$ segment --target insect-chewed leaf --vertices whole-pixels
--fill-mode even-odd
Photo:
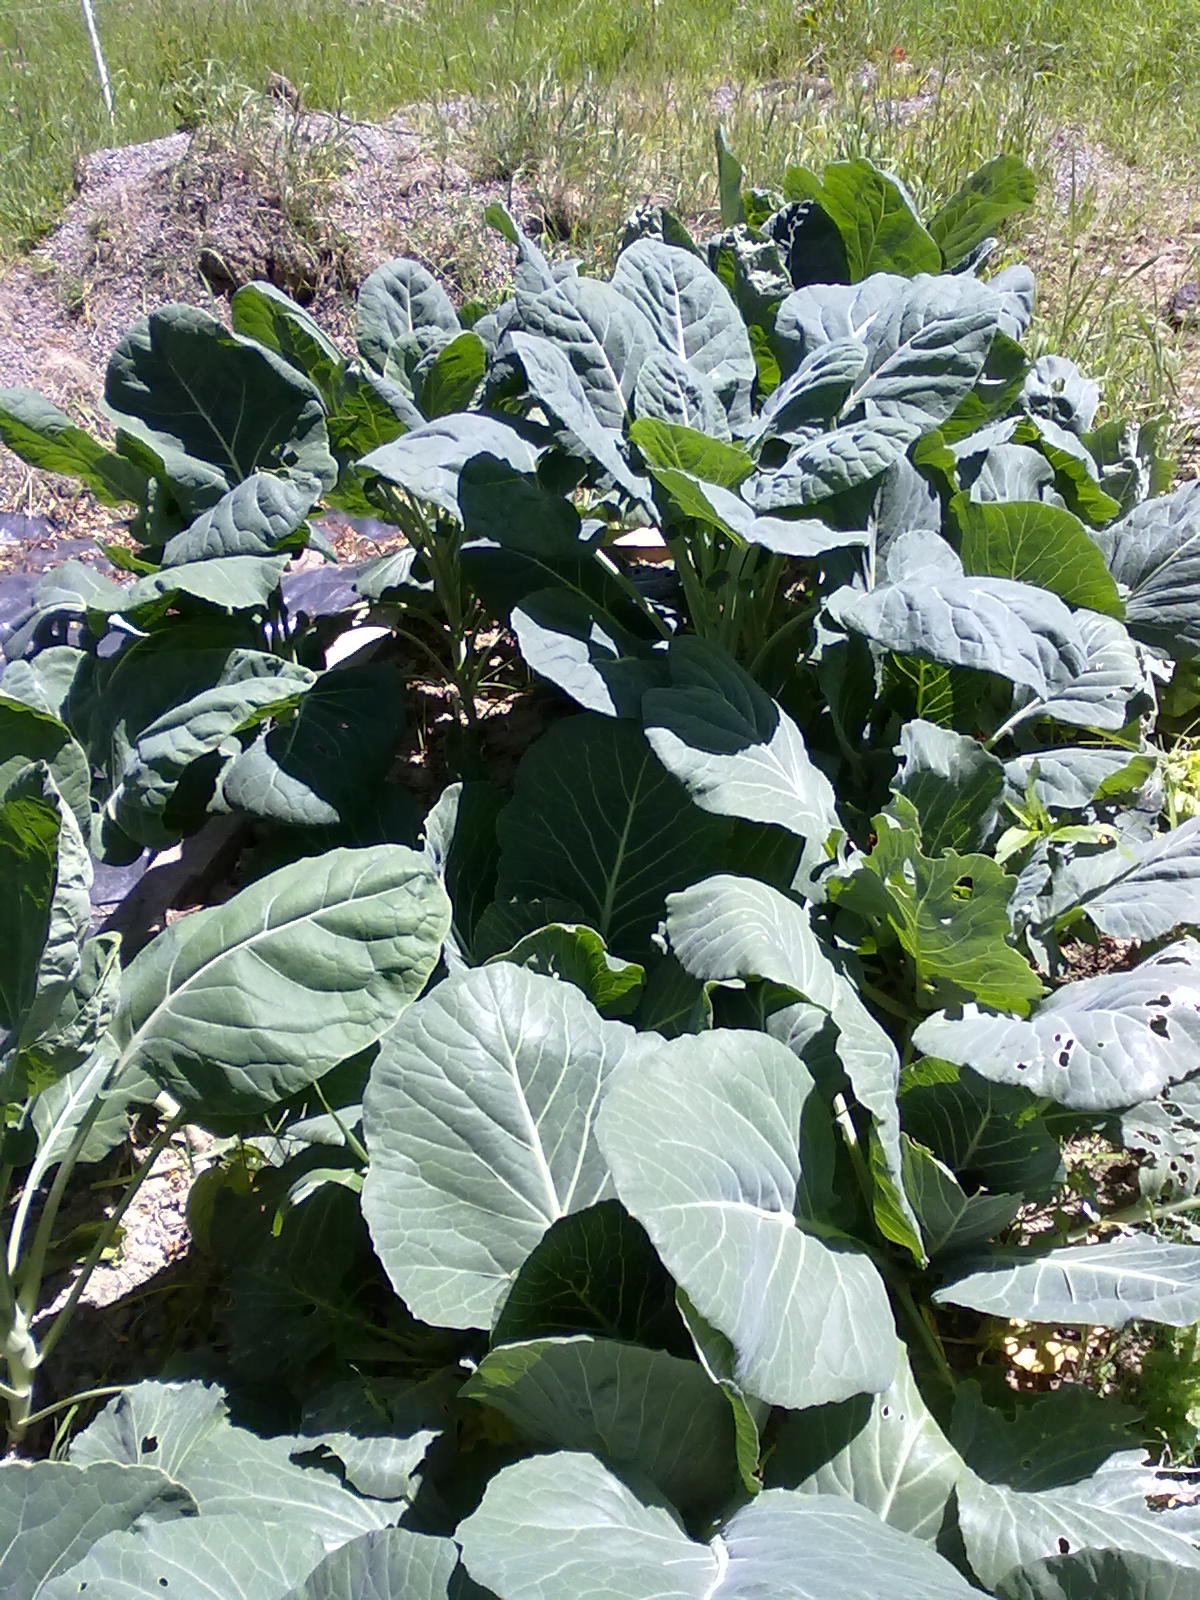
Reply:
[[[1018,1086],[1076,1109],[1090,1111],[1120,1109],[1151,1098],[1168,1085],[1194,1072],[1200,1035],[1200,945],[1182,939],[1129,972],[1104,974],[1066,984],[1042,1002],[1028,1020],[985,1013],[969,1005],[958,1015],[939,1014],[920,1025],[913,1038],[916,1046],[927,1053],[969,1067],[986,1078]]]

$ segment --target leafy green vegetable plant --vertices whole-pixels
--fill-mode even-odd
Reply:
[[[1008,1321],[1068,1329],[1200,1321],[1200,1251],[1156,1225],[1196,1206],[1200,822],[1171,825],[1160,748],[1200,652],[1194,485],[1171,490],[1152,434],[1097,420],[1098,389],[1066,362],[1023,352],[1034,287],[1024,268],[987,275],[985,235],[1028,191],[1013,163],[991,163],[924,224],[896,181],[864,161],[787,175],[781,195],[748,190],[722,147],[723,233],[703,249],[663,213],[635,219],[607,283],[550,262],[497,213],[517,252],[513,298],[468,330],[425,273],[393,262],[363,287],[359,361],[341,358],[299,310],[257,289],[234,307],[240,333],[205,336],[309,398],[279,422],[282,456],[237,458],[279,485],[309,472],[338,503],[387,508],[411,543],[358,581],[399,632],[440,617],[448,679],[468,697],[475,626],[497,625],[567,710],[530,746],[508,792],[468,773],[424,817],[421,848],[311,835],[356,825],[355,775],[333,819],[306,809],[325,769],[296,756],[309,707],[351,677],[248,642],[174,596],[108,668],[88,645],[19,635],[0,688],[15,707],[6,806],[35,791],[55,816],[54,881],[71,882],[62,840],[177,833],[224,807],[334,845],[174,924],[127,967],[95,1027],[110,1098],[141,1074],[188,1119],[259,1132],[245,1194],[208,1196],[214,1243],[258,1208],[238,1255],[231,1325],[288,1353],[275,1439],[238,1435],[204,1385],[139,1385],[113,1404],[58,1463],[0,1468],[22,1529],[9,1554],[18,1600],[116,1583],[138,1597],[193,1571],[230,1596],[491,1595],[500,1600],[741,1596],[1165,1600],[1195,1587],[1200,1545],[1179,1477],[1147,1460],[1131,1411],[1078,1385],[1015,1393],[982,1357]],[[35,999],[51,966],[78,989],[88,947],[35,924],[9,1020],[18,1130],[69,1063]],[[1081,1199],[1070,1168],[1082,1137],[1130,1151],[1139,1192]],[[349,444],[350,391],[387,401],[390,437]],[[240,1375],[262,1405],[265,1373],[241,1349]],[[53,1551],[37,1534],[70,1507]],[[129,348],[158,349],[153,318]],[[667,563],[630,557],[659,538]]]

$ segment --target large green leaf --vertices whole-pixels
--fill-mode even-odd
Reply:
[[[103,504],[139,503],[147,492],[147,476],[130,459],[109,449],[71,421],[67,415],[38,392],[25,388],[0,389],[0,440],[29,465],[80,479]]]
[[[1002,153],[974,171],[927,223],[928,231],[937,243],[947,266],[952,267],[967,256],[1010,216],[1032,204],[1036,193],[1036,181],[1032,172],[1018,157]]]
[[[1200,1319],[1200,1249],[1192,1245],[1162,1242],[1139,1233],[1092,1245],[1066,1246],[1044,1251],[998,1251],[935,1291],[935,1300],[1004,1317],[1057,1325],[1100,1325],[1117,1328],[1137,1319],[1183,1327]]]
[[[1018,1193],[967,1193],[959,1183],[953,1172],[928,1149],[902,1134],[906,1192],[918,1217],[927,1252],[932,1261],[980,1246],[1006,1229],[1014,1220],[1023,1203],[1023,1196]]]
[[[877,477],[904,456],[919,432],[911,422],[891,416],[879,416],[841,426],[796,448],[781,468],[759,474],[748,483],[746,497],[757,511],[764,512],[812,506],[853,489]]]
[[[1047,717],[1068,725],[1117,732],[1131,720],[1135,711],[1130,702],[1139,697],[1147,708],[1153,699],[1152,686],[1137,648],[1121,621],[1092,612],[1077,612],[1075,620],[1084,655],[1079,667],[1048,677],[1047,691],[1028,698],[1013,723]]]
[[[934,1543],[941,1530],[949,1501],[962,1470],[962,1461],[924,1402],[913,1376],[904,1345],[895,1341],[896,1373],[892,1383],[882,1392],[786,1415],[776,1431],[765,1471],[765,1485],[798,1490],[807,1494],[837,1495],[854,1501],[897,1530]]]
[[[1070,605],[1121,618],[1125,609],[1099,547],[1078,518],[1063,508],[1044,502],[997,501],[979,502],[959,494],[952,503],[962,531],[960,554],[967,574],[1016,579],[1053,592]]]
[[[0,1587],[6,1600],[35,1600],[46,1592],[45,1585],[84,1556],[94,1542],[113,1530],[143,1530],[154,1522],[195,1515],[197,1505],[188,1491],[154,1468],[103,1463],[85,1467],[58,1462],[26,1462],[12,1459],[0,1466]]]
[[[660,765],[641,731],[629,723],[589,714],[556,724],[529,750],[519,766],[513,799],[497,821],[502,850],[497,894],[501,900],[512,895],[573,903],[616,955],[638,960],[653,953],[652,935],[662,917],[667,896],[717,865],[727,826],[695,809],[681,784]]]
[[[692,1543],[669,1507],[646,1489],[636,1493],[590,1456],[562,1453],[520,1462],[494,1477],[478,1510],[459,1529],[465,1563],[472,1576],[506,1600],[746,1600],[759,1596],[782,1600],[876,1600],[883,1593],[923,1600],[968,1600],[976,1593],[951,1566],[918,1540],[893,1530],[851,1502],[768,1490],[729,1519],[710,1543]]]
[[[423,375],[420,390],[421,410],[431,419],[468,410],[483,378],[487,362],[486,348],[476,332],[464,331],[453,338],[440,350]]]
[[[880,271],[906,274],[937,273],[942,265],[942,251],[920,222],[913,203],[898,181],[866,158],[829,163],[819,179],[796,168],[789,168],[784,185],[789,198],[815,198],[836,224],[846,246],[847,263],[852,282]]]
[[[364,1128],[372,1157],[362,1201],[377,1251],[399,1295],[421,1319],[444,1326],[485,1328],[523,1262],[556,1219],[591,1205],[611,1192],[611,1180],[592,1133],[599,1099],[615,1065],[649,1047],[629,1027],[602,1019],[575,986],[499,963],[457,974],[441,983],[390,1032],[374,1066],[364,1105]]]
[[[512,337],[538,396],[554,409],[565,426],[575,431],[573,419],[563,415],[529,369],[526,354],[531,336],[560,355],[574,377],[586,410],[605,430],[622,428],[640,368],[654,341],[654,330],[633,301],[610,284],[576,275],[549,281],[532,294],[518,280],[516,298],[519,332]]]
[[[85,1590],[109,1600],[160,1600],[164,1590],[200,1597],[206,1592],[223,1600],[282,1600],[291,1588],[321,1557],[321,1544],[316,1535],[298,1524],[266,1524],[241,1512],[153,1524],[139,1534],[107,1533],[75,1567],[40,1590],[40,1600],[75,1600]]]
[[[48,709],[40,709],[0,692],[0,796],[28,763],[44,761],[62,798],[71,809],[81,830],[86,833],[90,826],[91,810],[91,774],[87,756],[58,715]],[[3,690],[9,690],[9,676],[6,672]]]
[[[522,1264],[500,1308],[491,1334],[494,1346],[581,1332],[684,1354],[689,1346],[675,1306],[675,1287],[644,1230],[617,1201],[610,1199],[555,1220]]]
[[[1083,912],[1098,930],[1115,938],[1151,941],[1184,926],[1200,927],[1200,818],[1194,817],[1148,841],[1122,837],[1100,857],[1086,857],[1088,870],[1072,897],[1073,906]]]
[[[447,786],[425,819],[424,846],[426,856],[445,885],[452,908],[452,921],[447,943],[447,960],[452,969],[475,960],[474,948],[479,919],[494,898],[499,855],[495,832],[496,820],[505,802],[502,790],[480,779]]]
[[[678,1508],[718,1511],[734,1488],[734,1420],[727,1398],[697,1362],[611,1339],[577,1336],[512,1344],[491,1352],[464,1386],[461,1394],[500,1411],[534,1445],[592,1453],[620,1471],[631,1471],[646,1478]]]
[[[91,865],[80,830],[43,764],[24,767],[0,797],[0,923],[6,932],[0,944],[0,1028],[18,1030],[36,1003],[53,1005],[75,979],[80,967],[80,947],[90,920]]]
[[[938,1015],[921,1024],[913,1038],[919,1050],[972,1069],[986,1078],[1020,1087],[1081,1111],[1120,1109],[1151,1098],[1169,1084],[1195,1071],[1200,1028],[1194,997],[1200,947],[1186,939],[1156,954],[1131,972],[1103,974],[1064,985],[1042,1002],[1028,1020],[988,1014],[968,1005],[959,1016]]]
[[[114,1030],[127,1065],[145,1070],[198,1113],[261,1111],[318,1079],[334,1066],[375,1042],[420,992],[434,967],[449,924],[450,908],[438,879],[422,857],[403,846],[337,850],[281,869],[243,889],[229,901],[177,922],[149,945],[128,968]]]
[[[841,414],[842,421],[878,417],[910,424],[917,434],[946,421],[977,384],[996,329],[999,305],[995,296],[979,281],[965,276],[948,289],[946,280],[934,278],[911,281],[861,336],[866,346],[867,372],[847,394]]]
[[[618,404],[617,396],[610,396],[611,405],[601,412],[593,406],[594,390],[589,393],[564,349],[550,338],[519,331],[509,335],[532,393],[580,444],[586,453],[633,499],[646,500],[649,485],[629,467],[621,445],[619,429],[624,419],[623,405],[613,421],[612,414]]]
[[[222,803],[253,816],[293,825],[324,826],[351,818],[369,795],[385,784],[403,728],[400,673],[385,662],[324,673],[300,700],[294,716],[266,732],[232,761],[219,778]]]
[[[389,1528],[359,1536],[327,1556],[304,1581],[288,1592],[284,1600],[444,1600],[458,1591],[452,1586],[459,1553],[452,1541],[397,1528]]]
[[[623,1017],[636,1009],[644,985],[645,971],[639,964],[622,961],[609,955],[599,934],[584,925],[554,922],[526,934],[507,951],[493,958],[576,985],[602,1014],[609,1017]]]
[[[253,282],[244,285],[235,292],[230,301],[231,320],[235,331],[268,347],[314,382],[328,400],[336,390],[338,374],[345,365],[344,354],[311,316],[285,293],[268,282]]]
[[[123,425],[141,435],[152,447],[193,457],[218,469],[230,487],[260,470],[295,468],[329,486],[337,477],[336,465],[329,451],[323,403],[314,385],[270,350],[228,331],[218,320],[191,306],[169,305],[136,324],[116,347],[108,367],[104,397]]]
[[[932,1149],[967,1186],[983,1185],[994,1192],[1024,1193],[1038,1198],[1048,1192],[1063,1171],[1059,1144],[1034,1109],[1031,1095],[1015,1087],[988,1081],[966,1068],[955,1080],[912,1085],[901,1095],[901,1112],[905,1128],[919,1141]]]
[[[666,654],[672,686],[648,692],[641,702],[647,738],[662,764],[683,782],[697,804],[707,811],[780,826],[810,843],[813,863],[824,858],[824,845],[839,824],[832,784],[810,759],[796,723],[736,663],[716,647],[700,639],[685,637],[674,640]]]
[[[812,1078],[785,1046],[761,1035],[723,1030],[673,1040],[614,1080],[599,1114],[598,1134],[623,1204],[641,1221],[668,1269],[703,1317],[730,1340],[735,1354],[734,1378],[743,1389],[771,1403],[799,1408],[886,1387],[894,1371],[890,1313],[882,1283],[867,1257],[843,1242],[822,1239],[820,1222],[833,1156],[833,1133],[828,1111],[813,1092]]]

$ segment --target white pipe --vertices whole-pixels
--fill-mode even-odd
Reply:
[[[99,78],[102,95],[111,121],[115,121],[115,112],[111,85],[97,29],[91,0],[81,0],[83,11]]]

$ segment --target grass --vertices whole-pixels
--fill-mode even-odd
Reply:
[[[483,174],[521,177],[556,233],[589,262],[605,255],[627,210],[653,196],[695,214],[713,205],[712,128],[720,114],[753,179],[766,183],[789,161],[867,154],[899,171],[922,201],[943,196],[967,170],[1001,149],[1023,155],[1042,175],[1042,201],[1020,246],[1043,270],[1042,340],[1087,364],[1120,409],[1149,412],[1178,399],[1178,352],[1159,315],[1163,287],[1153,268],[1157,240],[1180,231],[1195,198],[1190,166],[1200,120],[1188,90],[1200,74],[1200,0],[1131,0],[1121,8],[1089,0],[815,0],[302,0],[97,0],[99,28],[113,81],[117,116],[108,122],[77,0],[0,0],[0,260],[32,244],[59,214],[81,154],[98,146],[133,142],[224,114],[245,90],[261,91],[268,67],[292,80],[308,104],[366,120],[405,107],[439,149]]]

